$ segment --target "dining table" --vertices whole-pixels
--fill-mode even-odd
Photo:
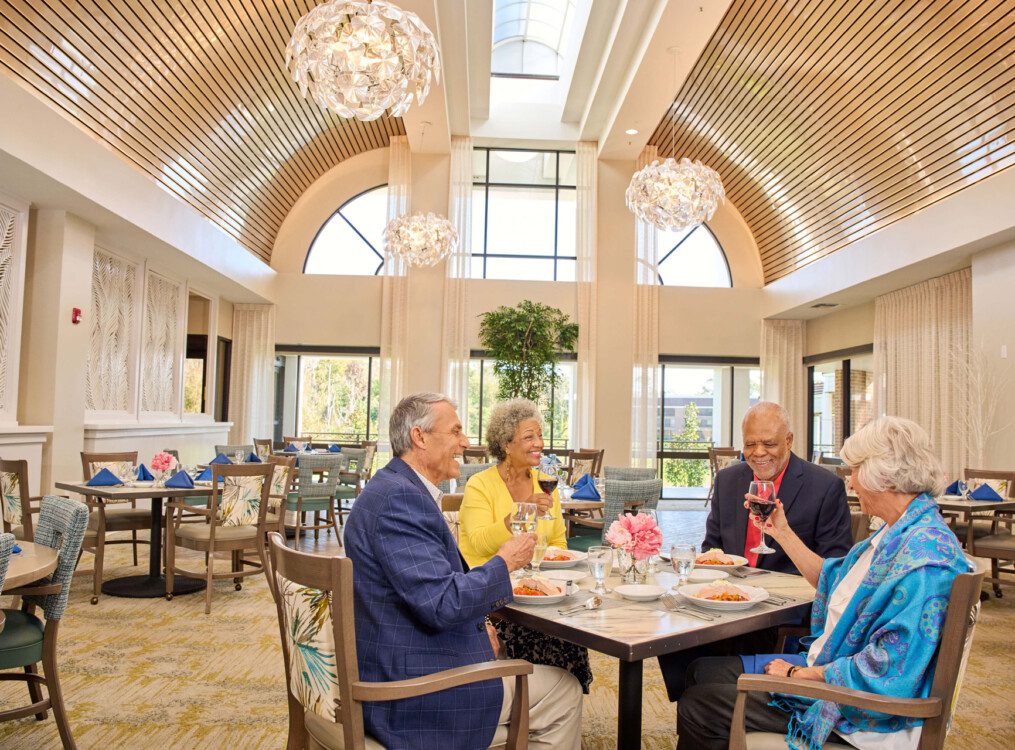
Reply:
[[[960,495],[944,495],[935,499],[941,510],[959,513],[966,526],[966,538],[962,542],[966,550],[971,552],[973,548],[974,533],[973,512],[990,512],[1002,510],[1015,510],[1015,498],[992,500],[980,500],[973,498],[967,498]]]
[[[603,596],[603,604],[597,609],[580,609],[572,614],[561,614],[559,610],[579,604],[594,595],[588,590],[595,584],[592,578],[579,579],[579,591],[552,605],[532,605],[513,602],[492,615],[615,658],[619,664],[616,747],[625,750],[639,748],[641,741],[643,663],[646,659],[785,624],[798,624],[809,611],[814,597],[814,589],[801,576],[743,568],[746,578],[731,577],[729,581],[762,588],[779,597],[780,604],[765,601],[743,611],[719,611],[701,608],[674,594],[674,600],[658,599],[646,602],[628,601],[615,592],[622,578],[612,575],[605,583],[612,592]],[[679,580],[672,571],[658,571],[647,580],[669,589]]]
[[[48,546],[20,540],[16,542],[21,552],[12,553],[3,585],[4,593],[9,592],[16,588],[35,582],[51,574],[56,568],[58,561],[58,551]],[[0,609],[0,630],[2,632],[6,617]]]
[[[103,593],[112,596],[131,598],[158,598],[166,596],[166,584],[162,568],[163,500],[181,497],[210,497],[212,493],[211,483],[199,482],[192,488],[178,488],[159,486],[154,482],[137,481],[129,485],[101,486],[90,486],[81,481],[56,481],[55,486],[59,489],[101,500],[107,506],[134,500],[149,499],[151,503],[151,531],[149,549],[148,574],[124,576],[104,581],[101,587]],[[203,580],[176,575],[174,579],[174,597],[203,590],[206,584]]]

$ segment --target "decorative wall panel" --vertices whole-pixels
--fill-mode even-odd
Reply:
[[[133,354],[136,350],[138,307],[137,276],[139,267],[134,263],[96,248],[93,256],[91,328],[89,364],[86,376],[86,408],[93,411],[132,411],[133,405],[135,362]]]
[[[7,394],[7,375],[8,367],[17,367],[17,361],[9,362],[7,355],[11,316],[15,294],[13,273],[15,262],[15,231],[20,212],[0,204],[0,404],[5,402]]]
[[[181,298],[181,285],[149,271],[146,278],[143,320],[141,375],[141,412],[179,412],[178,395],[181,325],[184,320]]]
[[[25,250],[27,231],[28,205],[0,194],[0,423],[15,424],[17,420],[17,408],[24,278]]]

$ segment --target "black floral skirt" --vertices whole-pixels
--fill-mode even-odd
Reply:
[[[586,648],[549,636],[526,627],[497,619],[494,623],[498,635],[505,646],[506,657],[510,659],[524,659],[532,663],[558,667],[570,672],[580,683],[584,693],[588,694],[593,677],[590,666],[588,652]]]

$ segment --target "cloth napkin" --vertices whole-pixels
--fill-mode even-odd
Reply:
[[[154,477],[146,466],[142,463],[138,467],[136,479],[140,481],[153,481]]]
[[[339,445],[333,443],[328,446],[327,451],[334,453],[340,453],[342,449]]]
[[[574,485],[574,491],[571,497],[575,500],[600,500],[601,498],[595,486],[595,482],[589,474],[584,474]]]
[[[957,495],[961,494],[958,487],[958,480],[956,480],[947,487],[944,492],[945,495]]]
[[[247,456],[246,461],[248,463],[263,463],[262,460],[254,453],[252,452]]]
[[[187,472],[180,470],[164,483],[166,487],[177,488],[191,489],[195,487],[194,483]]]
[[[12,548],[12,554],[18,554],[22,552],[22,548],[15,543]]]
[[[294,444],[292,443],[288,443],[283,450],[285,452],[298,452],[298,450]]]
[[[969,498],[977,500],[999,502],[1004,500],[990,485],[985,483],[978,487],[969,494]]]
[[[312,443],[307,442],[304,446],[303,450],[306,452],[313,452],[314,450]]]
[[[781,654],[768,654],[740,655],[741,660],[746,674],[764,674],[764,669],[767,664],[777,659],[781,659],[792,665],[799,666],[806,666],[806,656],[801,654],[783,653]]]
[[[232,464],[232,462],[224,453],[220,453],[208,463],[212,464]]]
[[[212,475],[210,467],[206,467],[203,471],[198,474],[195,478],[198,481],[212,481]]]
[[[107,468],[103,468],[98,472],[87,482],[87,486],[122,486],[123,482],[119,479]]]

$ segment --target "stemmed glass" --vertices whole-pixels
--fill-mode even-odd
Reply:
[[[560,480],[557,466],[545,462],[541,462],[538,468],[537,482],[543,492],[552,497],[552,493],[557,487]],[[539,520],[556,520],[556,517],[552,515],[551,511],[552,505],[539,517]]]
[[[967,482],[963,478],[962,480],[958,480],[957,485],[958,493],[963,499],[968,500],[969,498],[969,487]]]
[[[587,562],[590,573],[597,583],[592,592],[600,595],[608,593],[612,590],[605,587],[605,581],[612,571],[614,548],[607,546],[593,546],[588,549],[587,556]]]
[[[242,450],[235,450],[233,456],[234,462],[238,464],[243,462],[244,455]]]
[[[515,510],[510,519],[510,529],[513,535],[517,535],[525,533],[535,532],[537,527],[537,514],[538,508],[536,504],[532,503],[517,503]],[[527,565],[526,568],[519,571],[517,575],[524,575],[531,566]]]
[[[545,533],[537,532],[535,545],[533,551],[531,566],[534,570],[534,574],[538,575],[546,552],[548,541]]]
[[[674,544],[670,550],[671,564],[678,577],[678,581],[674,588],[675,589],[684,584],[694,567],[697,551],[693,545],[688,545]]]
[[[773,482],[764,480],[757,480],[750,483],[748,492],[749,496],[749,509],[751,513],[761,518],[762,522],[761,529],[761,541],[759,545],[749,551],[758,554],[769,554],[777,551],[766,544],[764,528],[764,524],[774,511],[776,507]]]

